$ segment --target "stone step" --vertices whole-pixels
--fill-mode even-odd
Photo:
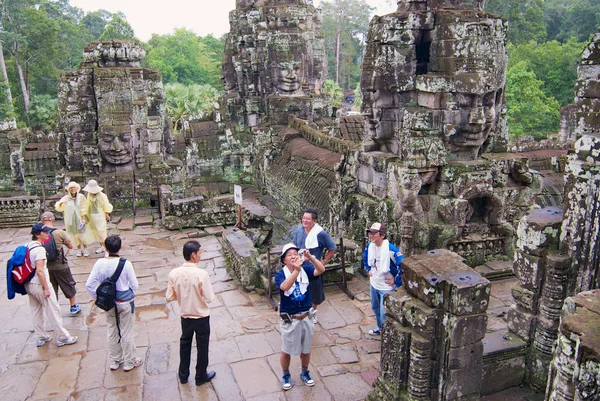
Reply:
[[[483,340],[484,349],[481,394],[482,396],[502,391],[511,387],[520,385],[524,379],[525,371],[525,355],[527,348],[527,343],[506,330],[487,332]]]
[[[510,277],[514,277],[513,268],[513,262],[509,261],[496,261],[492,262],[488,262],[482,265],[480,265],[474,268],[475,270],[488,280],[493,281],[505,279]]]

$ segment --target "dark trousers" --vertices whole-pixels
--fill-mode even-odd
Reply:
[[[206,377],[208,364],[209,343],[210,331],[209,316],[197,319],[181,318],[182,334],[180,338],[180,353],[179,378],[183,380],[187,380],[190,372],[190,364],[192,344],[194,333],[196,334],[197,355],[196,372],[195,377],[196,381],[202,380]]]

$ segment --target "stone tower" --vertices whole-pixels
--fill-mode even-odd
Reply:
[[[132,42],[116,41],[94,42],[84,48],[84,60],[78,69],[63,72],[59,84],[59,119],[58,128],[61,135],[60,150],[68,170],[98,175],[102,173],[115,174],[130,173],[134,170],[145,170],[162,165],[172,145],[161,76],[157,70],[139,67],[145,53],[140,44]]]
[[[311,0],[236,0],[236,9],[230,12],[230,32],[227,37],[223,62],[223,77],[228,96],[229,111],[233,118],[250,127],[260,125],[267,122],[286,124],[288,113],[306,119],[316,119],[330,113],[330,107],[321,93],[322,87],[327,75],[326,68],[326,57],[323,38],[320,32],[321,23],[318,11],[313,5]]]
[[[362,72],[363,112],[367,117],[357,175],[359,194],[368,197],[350,199],[364,210],[386,222],[406,254],[419,253],[429,249],[447,248],[466,258],[471,266],[511,253],[514,231],[520,217],[527,212],[541,184],[539,177],[531,173],[526,158],[506,153],[507,139],[505,100],[506,64],[506,25],[498,16],[482,11],[480,0],[399,0],[396,13],[374,17],[371,21]]]

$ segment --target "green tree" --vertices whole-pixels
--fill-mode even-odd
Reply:
[[[186,85],[197,84],[209,84],[220,90],[222,86],[220,79],[221,64],[223,55],[224,41],[219,40],[210,35],[204,38],[200,37],[191,31],[184,29],[178,29],[173,34],[161,35],[154,34],[147,44],[147,53],[144,64],[149,67],[158,69],[162,74],[164,83],[181,83]]]
[[[342,89],[340,87],[335,81],[327,79],[323,86],[323,92],[331,98],[332,102],[332,106],[338,109],[341,107],[343,95]]]
[[[29,111],[30,93],[32,86],[38,93],[45,93],[56,91],[56,84],[60,71],[57,66],[60,55],[58,37],[60,30],[58,22],[48,17],[44,8],[34,1],[22,0],[4,0],[2,41],[7,45],[3,48],[10,56],[10,63],[14,65],[14,73],[16,73],[16,87],[20,89],[22,103],[18,101],[17,105],[22,105],[22,117],[26,117]]]
[[[32,129],[37,130],[49,131],[55,127],[57,118],[58,108],[58,99],[46,94],[34,95],[31,101],[29,117],[29,124]]]
[[[563,106],[574,101],[574,87],[577,77],[577,66],[586,43],[579,43],[575,39],[571,39],[562,45],[556,40],[540,44],[533,42],[524,43],[516,46],[511,44],[508,45],[509,60],[508,69],[522,61],[528,62],[529,68],[535,73],[537,79],[541,80],[543,84],[541,87],[547,97],[553,97]]]
[[[109,22],[111,21],[113,14],[105,10],[101,9],[96,11],[90,12],[83,17],[81,23],[90,33],[93,39],[93,40],[97,40],[101,36]]]
[[[526,61],[520,61],[509,69],[507,73],[506,100],[509,131],[514,140],[523,135],[531,135],[538,139],[546,138],[549,132],[558,132],[560,116],[560,105],[556,99],[547,96],[541,89],[542,81],[538,80]]]
[[[590,35],[594,34],[600,26],[600,0],[545,0],[544,5],[544,10],[548,40],[557,40],[562,43],[566,42],[570,38],[574,38],[580,42],[589,40]]]
[[[118,12],[113,14],[111,19],[98,39],[102,41],[109,40],[136,40],[133,28],[131,26],[127,21],[126,16],[122,12]]]
[[[333,0],[321,3],[323,22],[323,32],[326,47],[329,58],[328,63],[329,77],[339,84],[349,88],[354,87],[360,74],[361,57],[369,26],[370,17],[374,9],[363,0]]]
[[[543,0],[488,0],[485,5],[485,10],[499,15],[507,19],[509,24],[508,39],[513,43],[517,44],[527,42],[532,40],[540,43],[545,41],[547,36],[546,29],[546,22],[543,10],[544,5]]]
[[[173,123],[173,129],[177,131],[183,126],[184,121],[194,117],[200,117],[203,113],[208,113],[212,111],[214,102],[218,100],[219,93],[215,88],[210,85],[203,85],[193,84],[188,86],[180,83],[165,84],[165,94],[167,111]]]

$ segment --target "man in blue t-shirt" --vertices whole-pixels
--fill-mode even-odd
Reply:
[[[289,370],[292,355],[300,355],[302,370],[300,377],[307,386],[312,386],[316,383],[311,377],[308,370],[310,359],[310,352],[314,330],[313,313],[311,306],[311,292],[309,284],[310,280],[322,274],[325,270],[323,263],[307,250],[301,250],[292,242],[283,247],[280,260],[285,266],[274,275],[275,286],[280,290],[280,314],[281,318],[280,329],[282,336],[282,351],[280,357],[280,361],[283,372],[282,383],[283,390],[288,390],[292,387],[291,376]],[[312,263],[303,264],[303,259],[299,255],[299,251],[304,254],[304,259]]]
[[[309,208],[304,211],[302,219],[302,225],[297,227],[294,232],[293,243],[301,248],[308,249],[318,260],[322,260],[324,266],[327,265],[335,253],[336,245],[331,237],[317,222],[318,214],[315,209]],[[310,289],[312,296],[312,306],[316,312],[317,307],[325,300],[323,278],[320,276],[310,282]],[[305,259],[304,264],[310,264],[309,260]],[[323,252],[326,250],[325,256],[323,258]],[[313,321],[316,323],[316,314]]]

